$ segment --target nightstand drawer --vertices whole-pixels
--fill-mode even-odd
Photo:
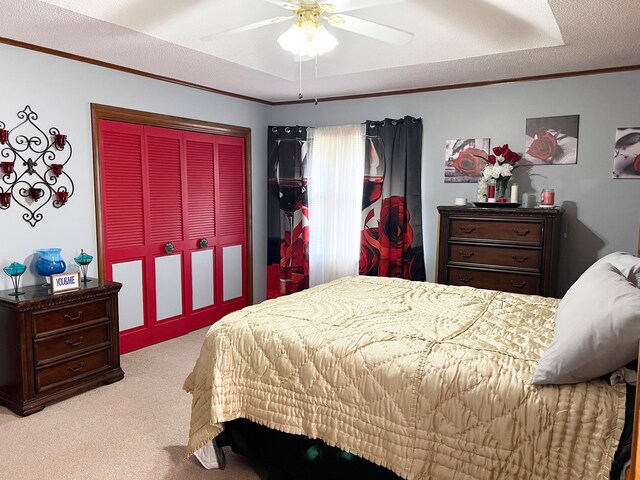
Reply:
[[[37,367],[48,361],[56,359],[101,346],[110,346],[110,323],[106,322],[101,324],[84,328],[80,328],[61,334],[48,336],[34,342],[34,359]]]
[[[540,245],[542,241],[542,223],[498,221],[488,221],[469,219],[451,219],[450,237],[455,238],[475,239],[499,241],[505,241]]]
[[[452,285],[469,286],[479,288],[492,289],[516,293],[531,294],[535,294],[539,293],[540,275],[528,275],[505,272],[501,272],[477,270],[458,268],[448,268],[448,284]]]
[[[103,349],[103,350],[74,358],[52,366],[37,369],[36,374],[36,388],[37,392],[50,388],[90,375],[102,369],[108,369],[110,365],[109,361],[110,349]]]
[[[51,332],[65,328],[76,327],[89,323],[108,319],[106,300],[92,301],[94,302],[81,303],[45,311],[33,314],[34,324],[35,335]]]
[[[493,246],[477,245],[457,244],[449,243],[449,261],[453,263],[460,263],[484,265],[510,267],[535,271],[540,271],[541,267],[541,254],[540,250],[532,249],[512,248],[504,246]]]

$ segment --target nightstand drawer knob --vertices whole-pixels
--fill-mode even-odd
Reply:
[[[473,278],[472,276],[467,276],[469,277],[458,275],[458,280],[463,283],[469,283],[471,282]]]
[[[515,255],[511,257],[513,260],[519,263],[522,263],[528,260],[528,256],[517,256]]]
[[[477,228],[473,227],[460,227],[460,229],[463,233],[467,233],[468,234],[473,232]]]
[[[80,336],[77,341],[73,342],[70,340],[66,340],[66,344],[72,347],[76,347],[82,344],[83,340],[83,336]]]
[[[527,284],[527,282],[525,281],[523,281],[517,284],[512,280],[510,280],[510,283],[516,288],[520,289],[524,288]]]
[[[472,257],[475,254],[472,252],[465,252],[460,250],[459,253],[460,256],[467,259]]]
[[[525,236],[529,234],[530,232],[530,230],[528,229],[522,230],[524,231],[517,229],[519,228],[514,228],[514,233],[515,233],[520,236]]]
[[[78,311],[77,315],[73,317],[67,314],[64,315],[64,317],[67,321],[72,322],[78,321],[81,317],[82,313],[82,311]]]
[[[68,371],[71,373],[76,373],[80,371],[84,368],[84,362],[80,362],[79,366],[77,367],[68,367]]]

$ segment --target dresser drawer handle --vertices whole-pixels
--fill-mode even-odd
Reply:
[[[525,229],[524,231],[519,230],[518,228],[514,228],[514,233],[515,233],[520,236],[525,236],[529,234],[530,232],[530,230],[529,229]]]
[[[473,254],[475,253],[471,252],[468,253],[460,250],[459,253],[460,256],[467,259],[475,255]]]
[[[463,283],[469,283],[471,282],[473,278],[472,276],[464,277],[460,275],[457,276],[458,280]]]
[[[463,233],[467,233],[468,234],[473,232],[477,228],[473,227],[460,227],[460,229]]]
[[[82,344],[83,340],[83,336],[80,336],[77,341],[73,342],[70,340],[66,340],[66,344],[72,347],[76,347]]]
[[[80,319],[81,315],[82,315],[82,311],[78,311],[77,315],[73,317],[69,316],[71,315],[65,314],[64,317],[65,319],[70,322],[74,322]]]
[[[525,281],[523,281],[517,284],[512,280],[510,280],[510,283],[516,288],[520,289],[524,288],[527,284],[527,282]]]
[[[519,257],[515,255],[511,257],[513,260],[519,263],[522,263],[528,260],[528,256],[523,256]]]
[[[80,362],[80,365],[77,367],[68,367],[68,371],[71,373],[76,373],[80,371],[84,368],[84,362]]]

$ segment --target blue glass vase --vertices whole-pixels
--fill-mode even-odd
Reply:
[[[60,248],[37,249],[38,257],[36,267],[37,273],[42,276],[48,276],[55,274],[63,273],[66,268],[66,264],[60,254],[61,250]]]

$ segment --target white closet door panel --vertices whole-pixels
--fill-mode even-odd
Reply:
[[[156,320],[158,321],[182,314],[182,263],[181,255],[170,255],[155,258],[156,309]]]
[[[222,251],[223,269],[223,300],[225,301],[242,296],[242,246],[240,245],[223,247]]]
[[[192,292],[193,310],[213,305],[214,303],[214,254],[212,249],[204,250],[192,252]]]
[[[119,321],[119,330],[123,331],[144,325],[144,313],[142,261],[140,260],[112,264],[112,275],[113,281],[122,283],[122,287],[119,293],[118,299]]]

